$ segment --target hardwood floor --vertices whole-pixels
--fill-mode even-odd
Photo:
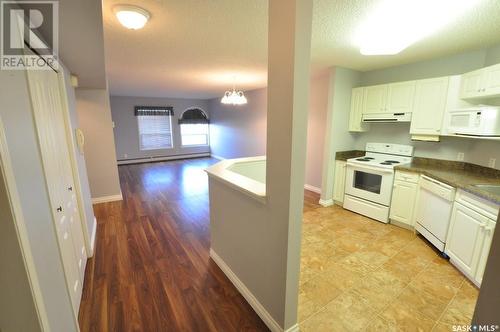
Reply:
[[[210,242],[208,200],[208,181],[203,169],[218,161],[208,158],[121,166],[119,172],[124,201],[94,205],[94,210],[98,223],[95,256],[88,262],[79,318],[81,331],[268,331],[266,326],[213,261],[209,257]],[[313,205],[317,198],[317,194],[309,193],[306,197],[306,206]]]

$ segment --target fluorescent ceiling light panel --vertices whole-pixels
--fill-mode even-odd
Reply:
[[[400,52],[412,44],[436,32],[474,6],[482,0],[383,0],[369,15],[366,21],[362,23],[356,32],[354,42],[360,49],[361,54],[366,55],[392,55]]]

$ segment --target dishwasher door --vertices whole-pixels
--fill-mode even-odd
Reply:
[[[443,252],[444,246],[449,226],[455,192],[454,188],[445,184],[422,175],[419,187],[416,209],[416,230],[429,240],[435,246]]]

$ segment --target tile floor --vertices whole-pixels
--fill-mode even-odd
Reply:
[[[470,324],[478,291],[463,275],[444,259],[424,240],[410,231],[391,225],[380,223],[335,206],[326,208],[307,208],[304,213],[299,303],[299,315],[300,331],[316,331],[452,331],[452,325]]]

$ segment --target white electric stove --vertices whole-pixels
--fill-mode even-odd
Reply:
[[[343,207],[349,210],[356,212],[385,223],[389,222],[389,208],[391,199],[394,177],[394,166],[412,163],[413,146],[405,145],[382,143],[366,143],[366,156],[355,158],[347,159],[345,191],[344,203]]]

